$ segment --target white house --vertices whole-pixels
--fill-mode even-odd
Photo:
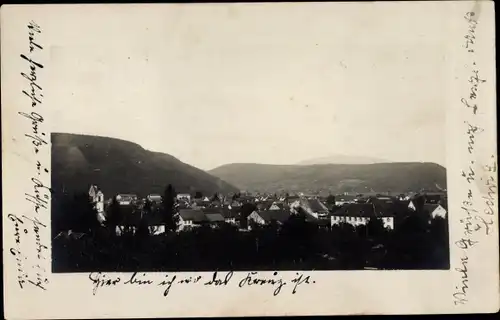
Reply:
[[[162,199],[161,195],[157,194],[151,194],[147,196],[147,200],[149,200],[151,202],[157,203],[161,203]]]
[[[283,206],[280,206],[278,203],[274,202],[269,208],[268,210],[282,210],[283,208]]]
[[[442,205],[438,204],[425,204],[423,209],[429,213],[431,218],[434,219],[437,217],[444,218],[446,218],[447,214],[447,211]]]
[[[206,214],[213,213],[218,213],[222,215],[224,219],[224,222],[229,224],[236,225],[239,218],[238,211],[228,206],[229,207],[204,210],[205,215]]]
[[[176,198],[178,199],[176,200],[182,200],[190,202],[191,200],[191,195],[189,194],[184,193],[180,194],[177,194]]]
[[[338,225],[342,223],[347,223],[353,226],[359,226],[368,224],[370,219],[377,218],[381,219],[385,228],[394,229],[394,216],[388,212],[384,212],[376,206],[372,204],[364,203],[359,204],[348,204],[343,207],[337,211],[332,214],[331,219],[331,225]]]
[[[252,221],[257,224],[262,225],[266,224],[265,223],[265,220],[259,215],[257,211],[253,211],[247,218],[248,224],[248,226],[249,230],[251,228],[251,224],[250,222]]]
[[[148,226],[149,233],[152,235],[157,235],[164,234],[165,232],[165,225],[152,225]]]
[[[117,225],[115,228],[116,235],[120,236],[127,232],[129,232],[133,234],[135,234],[137,230],[137,227],[133,226],[131,226]]]
[[[120,205],[131,205],[136,199],[137,201],[137,196],[134,194],[118,194],[116,197],[116,199]]]
[[[178,228],[180,232],[181,231],[192,229],[191,228],[200,226],[205,222],[207,222],[207,219],[205,215],[201,210],[186,209],[182,209],[180,210],[179,211],[179,224]]]

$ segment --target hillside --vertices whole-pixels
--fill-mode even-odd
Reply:
[[[446,188],[446,169],[439,165],[432,163],[382,163],[378,164],[353,165],[337,164],[309,165],[276,165],[254,164],[232,164],[224,165],[209,171],[209,173],[231,183],[243,190],[265,192],[316,192],[320,190],[335,193],[352,192],[357,193],[380,192],[405,192],[425,190],[438,190],[437,183],[441,188]]]
[[[149,151],[134,143],[117,139],[102,137],[61,133],[53,133],[51,137],[52,145],[52,185],[56,196],[63,191],[71,194],[76,191],[87,191],[90,184],[97,184],[102,190],[106,199],[118,193],[134,193],[144,197],[151,193],[162,193],[167,184],[172,184],[178,192],[192,192],[199,191],[211,195],[215,192],[226,192],[237,191],[235,187],[199,169],[184,163],[172,156],[162,153]]]
[[[354,156],[345,155],[339,154],[335,154],[337,155],[332,155],[324,157],[317,158],[305,160],[296,164],[300,165],[304,165],[327,164],[367,164],[382,163],[386,163],[390,161],[381,159],[368,157]]]

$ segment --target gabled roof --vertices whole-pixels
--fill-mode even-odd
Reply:
[[[391,216],[395,216],[393,210],[372,204],[366,203],[347,204],[333,213],[333,216],[338,216],[359,217],[368,217]]]
[[[278,222],[284,222],[288,220],[290,216],[290,212],[285,210],[266,210],[264,211],[258,212],[258,215],[262,217],[266,222],[269,222],[274,220]]]
[[[283,210],[285,208],[285,204],[284,204],[280,202],[276,202],[272,203],[269,207],[269,208],[275,206],[279,208],[281,210]]]
[[[237,209],[230,209],[226,207],[220,207],[216,208],[207,208],[203,209],[203,212],[206,214],[219,214],[223,216],[225,218],[237,218],[239,215],[239,208]]]
[[[208,221],[211,222],[224,222],[225,220],[223,216],[221,214],[217,213],[206,213],[205,215]]]
[[[307,202],[306,203],[313,212],[329,212],[328,208],[317,199],[309,199],[305,201]]]
[[[182,209],[178,211],[180,216],[183,220],[190,220],[194,222],[202,222],[207,221],[205,214],[200,210],[186,209]]]

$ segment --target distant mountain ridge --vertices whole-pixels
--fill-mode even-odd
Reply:
[[[370,157],[354,156],[338,154],[334,154],[336,155],[331,155],[323,157],[310,159],[302,161],[297,163],[297,165],[305,165],[326,164],[366,164],[383,163],[387,163],[392,162],[382,159]]]
[[[172,184],[178,192],[193,192],[200,191],[208,195],[212,195],[216,192],[234,192],[238,189],[226,182],[199,169],[184,163],[169,154],[149,151],[134,143],[123,140],[105,137],[60,133],[52,133],[51,137],[52,147],[52,187],[56,195],[62,192],[70,193],[82,191],[86,192],[90,184],[97,184],[103,191],[106,198],[119,193],[134,193],[140,196],[145,196],[151,193],[162,193],[167,184]]]
[[[321,191],[335,193],[351,192],[355,193],[376,192],[418,192],[422,190],[431,191],[439,191],[439,188],[446,188],[446,168],[434,163],[421,163],[412,162],[408,163],[349,164],[288,165],[274,165],[239,163],[223,165],[208,172],[238,187],[243,190],[265,192],[316,192]]]

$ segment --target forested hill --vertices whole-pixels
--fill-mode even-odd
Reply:
[[[62,133],[53,133],[51,137],[52,145],[52,186],[56,195],[64,190],[67,194],[77,191],[87,192],[90,184],[97,184],[103,191],[106,198],[119,193],[133,193],[143,197],[153,193],[162,193],[167,184],[172,184],[178,192],[193,192],[200,191],[205,194],[212,195],[216,192],[233,192],[238,191],[235,187],[199,169],[184,163],[169,154],[148,151],[137,144],[118,139],[103,137]]]
[[[279,192],[286,191],[315,192],[321,190],[334,193],[353,192],[357,193],[376,192],[418,192],[423,189],[427,191],[437,191],[446,187],[446,169],[438,164],[430,163],[394,163],[360,164],[283,165],[249,164],[242,163],[223,165],[208,172],[234,185],[243,190],[265,192]]]

